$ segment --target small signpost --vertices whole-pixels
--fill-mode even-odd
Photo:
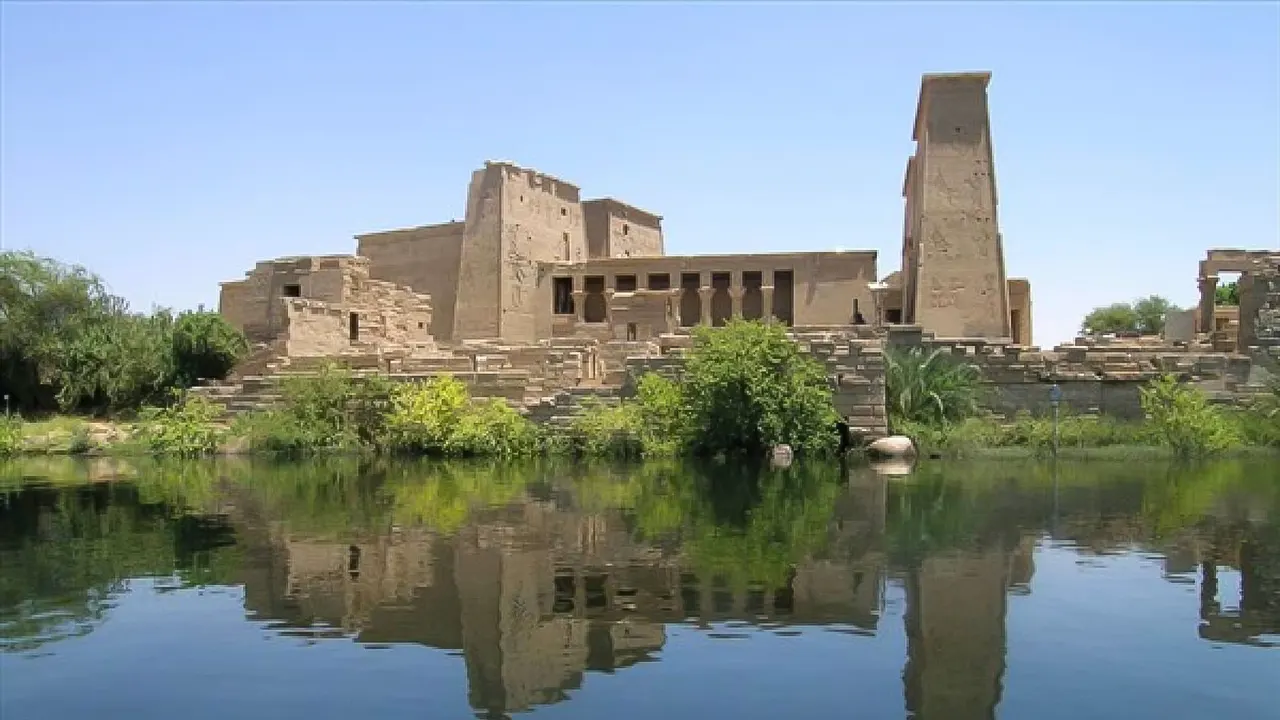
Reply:
[[[10,395],[7,393],[4,394],[5,410],[5,415],[6,419],[10,417]]]
[[[1062,396],[1061,388],[1055,382],[1049,390],[1049,400],[1052,408],[1053,420],[1053,455],[1056,459],[1059,449],[1059,409]]]

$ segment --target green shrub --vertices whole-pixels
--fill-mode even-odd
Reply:
[[[646,373],[638,379],[635,402],[638,406],[640,439],[643,454],[647,456],[671,456],[677,454],[688,445],[692,435],[689,409],[681,385],[656,373]]]
[[[440,376],[421,383],[406,384],[395,387],[391,394],[388,413],[385,418],[388,449],[403,453],[440,456],[514,456],[532,454],[538,447],[538,432],[531,422],[501,400],[495,399],[479,403],[473,402],[464,383],[451,376]]]
[[[22,452],[23,446],[23,424],[20,418],[16,416],[0,416],[0,457],[14,456]]]
[[[190,457],[212,454],[216,452],[224,433],[218,422],[224,412],[220,406],[204,398],[188,396],[168,408],[149,408],[143,411],[137,431],[138,437],[150,451],[157,454]]]
[[[178,316],[172,332],[172,349],[175,371],[180,382],[185,386],[190,386],[202,379],[223,379],[247,353],[248,345],[244,335],[217,312],[196,311],[183,313]]]
[[[834,427],[837,419],[825,370],[814,358],[803,354],[780,325],[734,319],[722,328],[696,327],[693,331],[694,345],[688,355],[684,370],[684,399],[690,426],[698,429],[688,442],[691,452],[701,455],[736,454],[760,454],[776,444],[785,443],[802,453],[817,454],[834,451],[839,442]]]
[[[282,402],[278,408],[257,414],[240,422],[238,431],[244,433],[252,448],[282,455],[298,456],[325,451],[348,451],[360,448],[360,427],[353,421],[352,403],[357,394],[356,381],[343,369],[330,365],[313,375],[286,378],[281,384]]]
[[[1210,405],[1205,395],[1197,389],[1179,383],[1176,378],[1166,375],[1150,383],[1141,390],[1141,406],[1148,417],[1153,435],[1160,443],[1169,447],[1178,455],[1186,457],[1212,455],[1241,444],[1240,429],[1221,411]]]
[[[386,421],[391,447],[397,451],[422,454],[444,454],[450,438],[467,412],[470,401],[469,393],[464,383],[448,375],[429,379],[425,382],[406,384],[395,389],[392,395],[389,415]]]
[[[578,454],[595,457],[638,458],[644,454],[646,435],[642,418],[641,402],[630,402],[613,406],[605,405],[595,398],[589,398],[583,401],[583,410],[570,424],[570,434],[574,449]]]
[[[981,373],[975,365],[963,362],[941,348],[930,351],[918,347],[907,349],[892,349],[886,353],[886,406],[890,428],[895,432],[904,424],[941,427],[978,414],[981,395]]]
[[[501,399],[493,398],[470,405],[445,445],[445,455],[465,457],[519,457],[533,454],[538,449],[538,435],[536,426]]]

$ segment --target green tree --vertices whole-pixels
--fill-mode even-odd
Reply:
[[[691,439],[691,450],[697,454],[743,453],[754,454],[780,443],[789,444],[800,452],[819,453],[834,450],[838,439],[834,431],[837,418],[824,368],[815,359],[803,354],[781,326],[753,321],[732,320],[723,328],[698,327],[693,330],[694,344],[684,368],[684,394],[689,422],[697,431]]]
[[[1108,306],[1096,308],[1087,315],[1082,324],[1082,331],[1091,334],[1136,332],[1138,325],[1138,318],[1133,306],[1129,303],[1116,303]]]
[[[1217,286],[1215,296],[1215,304],[1223,306],[1239,306],[1239,289],[1237,280]]]
[[[1164,329],[1166,316],[1170,312],[1175,312],[1180,309],[1161,296],[1152,295],[1145,298],[1140,299],[1134,303],[1134,310],[1137,320],[1137,331],[1146,335],[1154,335],[1162,333]]]
[[[246,354],[248,350],[247,342],[243,334],[218,313],[200,310],[193,312],[184,312],[178,316],[173,332],[173,357],[176,371],[183,384],[190,385],[201,379],[220,379],[225,377]]]
[[[1179,309],[1163,297],[1153,295],[1128,303],[1122,302],[1096,308],[1085,317],[1082,323],[1082,332],[1090,334],[1119,333],[1137,333],[1153,335],[1163,332],[1166,314]]]
[[[163,308],[148,314],[131,313],[124,300],[109,293],[100,278],[81,267],[67,265],[29,252],[0,252],[0,382],[19,410],[78,410],[95,412],[134,408],[171,398],[170,390],[191,385],[198,377],[221,378],[244,355],[245,343],[242,335],[214,313],[185,313],[177,317]]]

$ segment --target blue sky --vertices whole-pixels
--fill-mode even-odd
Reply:
[[[878,249],[881,275],[898,268],[902,222],[901,185],[921,73],[989,69],[994,144],[1008,272],[1032,280],[1037,342],[1047,345],[1071,338],[1084,312],[1096,305],[1158,292],[1185,306],[1196,302],[1196,264],[1208,246],[1280,248],[1280,5],[1273,3],[880,4],[580,3],[475,4],[292,2],[86,4],[0,1],[0,235],[6,248],[26,248],[94,269],[137,307],[216,305],[218,281],[240,278],[257,260],[284,255],[354,252],[354,233],[461,219],[469,173],[488,159],[506,159],[575,181],[587,196],[615,196],[664,215],[669,254]]]

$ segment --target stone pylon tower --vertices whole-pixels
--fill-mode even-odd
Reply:
[[[559,179],[509,163],[494,161],[472,174],[459,261],[458,297],[454,311],[453,339],[501,339],[513,342],[535,342],[539,337],[535,308],[539,262],[586,260],[586,243],[579,187]],[[540,298],[548,305],[550,298]]]
[[[903,248],[903,321],[944,337],[1010,338],[1010,308],[1002,241],[997,222],[997,199],[987,97],[990,72],[968,73],[927,74],[923,77],[913,136],[918,146],[908,165],[905,182],[906,218]]]

